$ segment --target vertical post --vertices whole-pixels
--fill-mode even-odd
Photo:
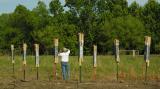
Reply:
[[[37,75],[37,81],[39,78],[39,70],[38,72],[39,68],[39,44],[35,44],[35,57],[36,63]]]
[[[135,50],[132,50],[133,54],[133,57],[135,57]]]
[[[81,66],[82,68],[83,57],[83,53],[84,39],[84,34],[83,33],[79,33],[79,73],[80,71],[79,80],[81,83],[82,79],[82,69]]]
[[[54,55],[54,71],[53,69],[54,76],[53,76],[56,81],[57,76],[55,75],[57,74],[56,65],[58,62],[58,38],[55,38],[54,41],[54,48],[55,46]]]
[[[23,76],[25,81],[26,77],[26,56],[27,52],[26,54],[27,48],[27,44],[25,42],[23,45]]]
[[[116,38],[114,42],[115,48],[115,57],[117,65],[117,82],[119,78],[119,65],[120,61],[119,52],[119,40],[117,39]]]
[[[93,72],[94,70],[93,75],[93,79],[96,80],[96,73],[97,61],[97,45],[93,45]]]
[[[14,69],[15,60],[14,59],[14,45],[11,45],[11,56],[13,68],[13,76],[15,74]]]
[[[146,36],[145,37],[145,50],[144,59],[146,63],[144,64],[146,64],[145,77],[145,81],[147,81],[147,74],[150,61],[149,60],[150,52],[151,38],[152,37]]]

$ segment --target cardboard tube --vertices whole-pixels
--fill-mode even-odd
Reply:
[[[23,54],[24,52],[23,59],[23,64],[26,65],[26,57],[27,45],[25,42],[23,45]]]
[[[14,49],[14,45],[11,45],[11,51],[15,50]]]
[[[97,67],[97,45],[93,45],[93,52],[94,50],[93,59],[93,63],[94,63],[93,67]]]
[[[54,40],[55,52],[54,59],[54,63],[58,63],[58,48],[59,42],[58,38],[55,38]]]
[[[58,46],[58,38],[55,38],[54,41],[54,45],[57,46]]]
[[[114,42],[115,46],[115,56],[116,62],[120,63],[118,62],[120,62],[119,51],[119,40],[117,39],[116,38]]]
[[[39,67],[39,44],[35,44],[35,48],[36,58],[36,67]]]
[[[150,46],[151,44],[151,37],[147,36],[145,36],[145,45]]]

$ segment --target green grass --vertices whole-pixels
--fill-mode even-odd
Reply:
[[[121,59],[119,67],[119,78],[127,80],[136,79],[141,80],[139,79],[144,79],[145,65],[145,63],[143,59],[143,56],[137,56],[134,58],[131,56],[121,56],[120,55]],[[110,80],[116,79],[116,65],[115,60],[113,56],[98,56],[97,59],[97,64],[98,62],[97,69],[97,79],[100,80],[107,80],[112,79]],[[45,55],[46,56],[40,56],[40,65],[39,70],[40,68],[40,73],[39,76],[41,77],[39,78],[44,80],[53,79],[53,56],[49,56]],[[155,80],[160,79],[160,61],[159,56],[151,56],[150,61],[150,65],[148,71],[148,79],[153,79]],[[12,76],[12,69],[11,58],[8,56],[0,56],[0,77],[3,78],[8,78]],[[84,61],[82,65],[82,72],[83,80],[92,80],[93,66],[93,60],[92,56],[85,56],[84,59]],[[26,74],[27,79],[36,79],[36,74],[35,61],[34,56],[27,56],[27,65],[26,69],[27,73]],[[70,67],[71,79],[74,80],[78,80],[79,76],[79,72],[78,57],[76,56],[71,56],[70,59]],[[23,79],[23,72],[22,57],[20,56],[15,56],[15,74],[18,79]],[[58,79],[61,79],[61,68],[60,61],[57,65],[57,71]]]

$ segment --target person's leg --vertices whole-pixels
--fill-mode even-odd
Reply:
[[[66,74],[65,63],[63,62],[61,62],[62,72],[63,80],[66,80]]]
[[[70,78],[70,68],[69,63],[67,63],[66,68],[67,79],[69,80]]]
[[[65,61],[65,79],[67,80],[68,79],[67,76],[67,63]]]

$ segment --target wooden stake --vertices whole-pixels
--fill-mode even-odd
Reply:
[[[11,45],[11,55],[13,68],[13,76],[15,74],[14,69],[14,62],[15,64],[14,55],[14,45]]]
[[[145,81],[147,81],[147,77],[148,69],[147,63],[144,64],[146,64],[145,67],[146,65],[145,70]]]
[[[119,79],[119,63],[117,61],[117,82]]]
[[[25,42],[23,45],[23,72],[24,80],[26,80],[26,67],[25,69],[26,65],[26,56],[27,44]]]
[[[13,64],[13,75],[15,75],[14,63]]]
[[[26,78],[26,69],[24,64],[23,69],[23,74],[24,78],[23,76],[25,82]]]
[[[39,78],[39,67],[37,67],[37,81]]]
[[[39,70],[38,72],[39,66],[39,44],[35,44],[35,50],[36,56],[35,54],[36,58],[35,56],[36,60],[35,58],[36,61],[36,65],[37,73],[37,81],[39,78]]]
[[[82,66],[79,66],[80,71],[79,69],[80,74],[79,78],[80,84],[82,81]]]
[[[115,57],[117,65],[117,82],[119,78],[119,65],[120,61],[119,52],[119,40],[117,39],[116,38],[114,42],[115,48]]]
[[[145,77],[145,81],[147,81],[147,76],[149,64],[150,60],[149,62],[150,51],[151,39],[151,37],[147,36],[145,36],[145,52],[144,59],[146,63],[144,64],[146,64]]]
[[[83,33],[79,33],[79,66],[80,74],[79,79],[81,83],[82,79],[82,67],[81,67],[83,60],[83,52],[84,38],[84,34]]]
[[[97,46],[95,45],[93,45],[93,80],[96,80],[96,73],[97,61]]]
[[[54,77],[53,75],[55,81],[56,79],[57,81],[56,70],[56,63],[54,63],[54,68],[53,69]]]
[[[97,73],[96,69],[98,68],[94,67],[93,68],[93,80],[96,80],[96,71]]]
[[[54,41],[54,48],[55,46],[54,55],[54,66],[53,71],[54,75],[53,73],[54,77],[53,75],[55,81],[57,78],[57,70],[56,66],[58,62],[58,46],[59,42],[58,38],[55,38]]]

